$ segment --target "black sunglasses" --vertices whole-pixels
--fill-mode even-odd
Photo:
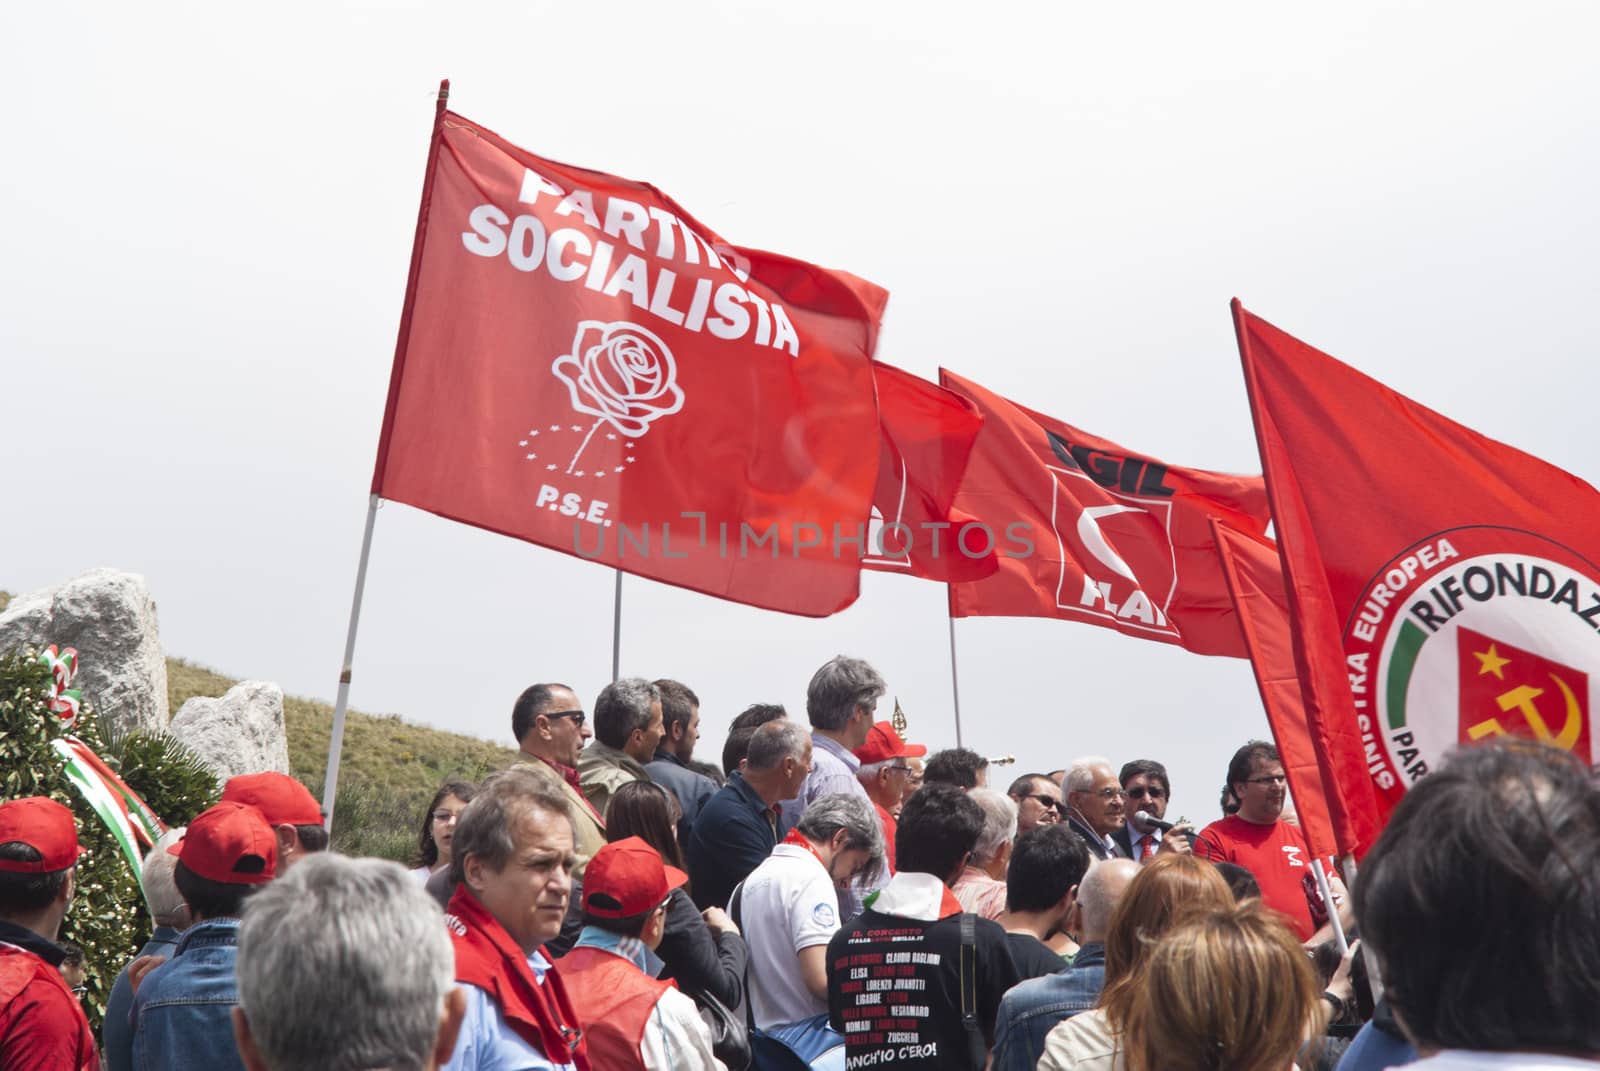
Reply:
[[[1064,809],[1061,801],[1049,795],[1040,793],[1024,793],[1017,797],[1020,800],[1033,799],[1048,809],[1055,809],[1060,810]]]
[[[1154,787],[1137,786],[1124,791],[1129,798],[1136,799],[1150,798],[1155,799],[1162,799],[1167,797],[1167,790]]]
[[[586,722],[586,713],[581,710],[554,712],[548,712],[544,716],[551,719],[562,718],[568,718],[573,719],[577,727],[582,728]]]

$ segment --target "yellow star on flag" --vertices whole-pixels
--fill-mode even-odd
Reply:
[[[1480,661],[1479,675],[1493,673],[1499,680],[1504,680],[1503,667],[1510,663],[1510,659],[1499,656],[1495,644],[1491,643],[1489,649],[1484,652],[1474,652],[1474,656]]]

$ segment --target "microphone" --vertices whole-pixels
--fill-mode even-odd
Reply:
[[[1133,817],[1136,822],[1164,832],[1173,829],[1177,823],[1166,821],[1156,817],[1146,811],[1141,810],[1136,812]]]

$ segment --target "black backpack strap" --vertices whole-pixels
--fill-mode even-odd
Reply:
[[[743,881],[741,881],[732,892],[728,905],[728,914],[736,926],[743,930],[743,925],[741,917],[741,910]]]
[[[961,942],[959,956],[960,993],[963,1026],[970,1031],[978,1029],[977,1010],[976,945],[976,915],[964,911],[960,916],[960,936]]]

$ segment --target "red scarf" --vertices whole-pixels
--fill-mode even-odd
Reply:
[[[535,978],[525,953],[464,884],[458,885],[448,905],[446,921],[454,944],[456,981],[481,988],[491,995],[507,1020],[527,1042],[536,1046],[554,1063],[565,1063],[568,1057],[579,1071],[590,1071],[582,1034],[557,970],[547,970],[542,986]]]
[[[830,879],[832,878],[831,869],[828,863],[805,836],[796,829],[791,829],[783,839],[782,843],[788,845],[794,845],[802,847],[814,857],[829,873]]]

